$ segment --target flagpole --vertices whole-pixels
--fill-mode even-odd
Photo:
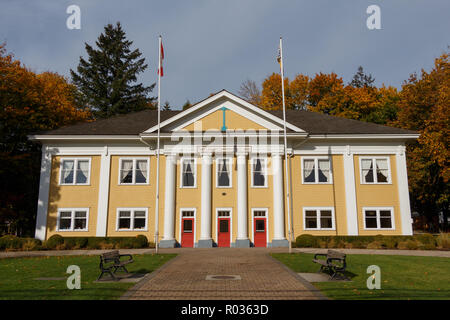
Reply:
[[[157,160],[156,183],[156,189],[155,212],[155,249],[156,255],[158,252],[159,243],[158,245],[159,236],[159,182],[160,160],[160,100],[161,102],[160,95],[161,71],[161,36],[159,36],[158,47],[159,52],[158,67],[158,98],[157,102],[158,114],[158,118],[157,141]]]
[[[282,96],[283,110],[283,114],[284,136],[284,142],[285,164],[285,169],[286,189],[285,187],[287,197],[287,201],[288,223],[288,231],[289,253],[293,252],[292,251],[291,236],[290,213],[290,195],[289,180],[288,169],[287,146],[286,123],[285,101],[284,82],[284,69],[283,58],[282,41],[282,37],[280,37],[280,56],[281,62],[280,66],[281,72]]]

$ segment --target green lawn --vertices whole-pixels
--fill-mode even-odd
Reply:
[[[132,287],[135,283],[93,283],[100,274],[99,267],[99,256],[60,256],[54,257],[12,258],[4,259],[0,259],[0,300],[5,299],[87,299],[91,300],[106,299],[117,299],[128,289]],[[139,273],[148,273],[153,271],[161,266],[169,260],[173,258],[177,254],[167,254],[149,255],[133,255],[134,262],[127,266],[128,272]],[[53,280],[49,281],[35,280],[33,278],[44,277],[70,277],[66,272],[68,265],[79,265],[81,272],[81,290],[68,290],[66,284],[66,280]]]
[[[330,298],[350,300],[359,299],[367,300],[388,299],[450,299],[450,259],[438,257],[425,257],[378,255],[347,255],[347,264],[348,276],[352,277],[352,282],[322,282],[312,283]],[[318,272],[319,265],[312,263],[313,254],[299,253],[292,254],[278,253],[273,253],[272,256],[280,261],[296,272]],[[369,276],[366,271],[369,265],[378,265],[381,270],[381,289],[368,290],[366,283]]]

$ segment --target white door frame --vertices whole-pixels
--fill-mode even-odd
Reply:
[[[194,238],[193,247],[195,247],[196,241],[197,226],[196,225],[196,208],[180,208],[180,212],[179,231],[179,242],[181,247],[182,241],[182,226],[183,214],[182,216],[183,211],[193,211],[194,213],[194,217],[193,215],[194,220],[193,227]]]
[[[231,207],[228,207],[224,208],[216,208],[216,215],[215,219],[216,229],[215,235],[217,246],[218,244],[218,220],[219,216],[218,215],[218,211],[229,211],[230,213],[229,218],[230,224],[229,229],[230,227],[230,247],[231,247],[233,232],[232,233],[233,228],[232,219],[232,209]]]
[[[253,244],[255,244],[254,237],[255,220],[254,219],[254,211],[263,211],[265,212],[265,216],[260,218],[265,218],[266,220],[266,247],[268,247],[269,241],[269,227],[268,212],[268,208],[253,208],[251,209],[252,215],[252,230],[251,228],[252,236],[252,240]]]

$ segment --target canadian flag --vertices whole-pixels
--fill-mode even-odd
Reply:
[[[161,39],[160,46],[160,57],[158,73],[161,77],[164,75],[163,71],[163,67],[164,51],[162,41]]]

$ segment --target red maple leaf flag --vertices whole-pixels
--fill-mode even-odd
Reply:
[[[164,75],[163,71],[163,67],[164,51],[162,42],[161,40],[160,51],[160,57],[158,73],[161,77]]]

